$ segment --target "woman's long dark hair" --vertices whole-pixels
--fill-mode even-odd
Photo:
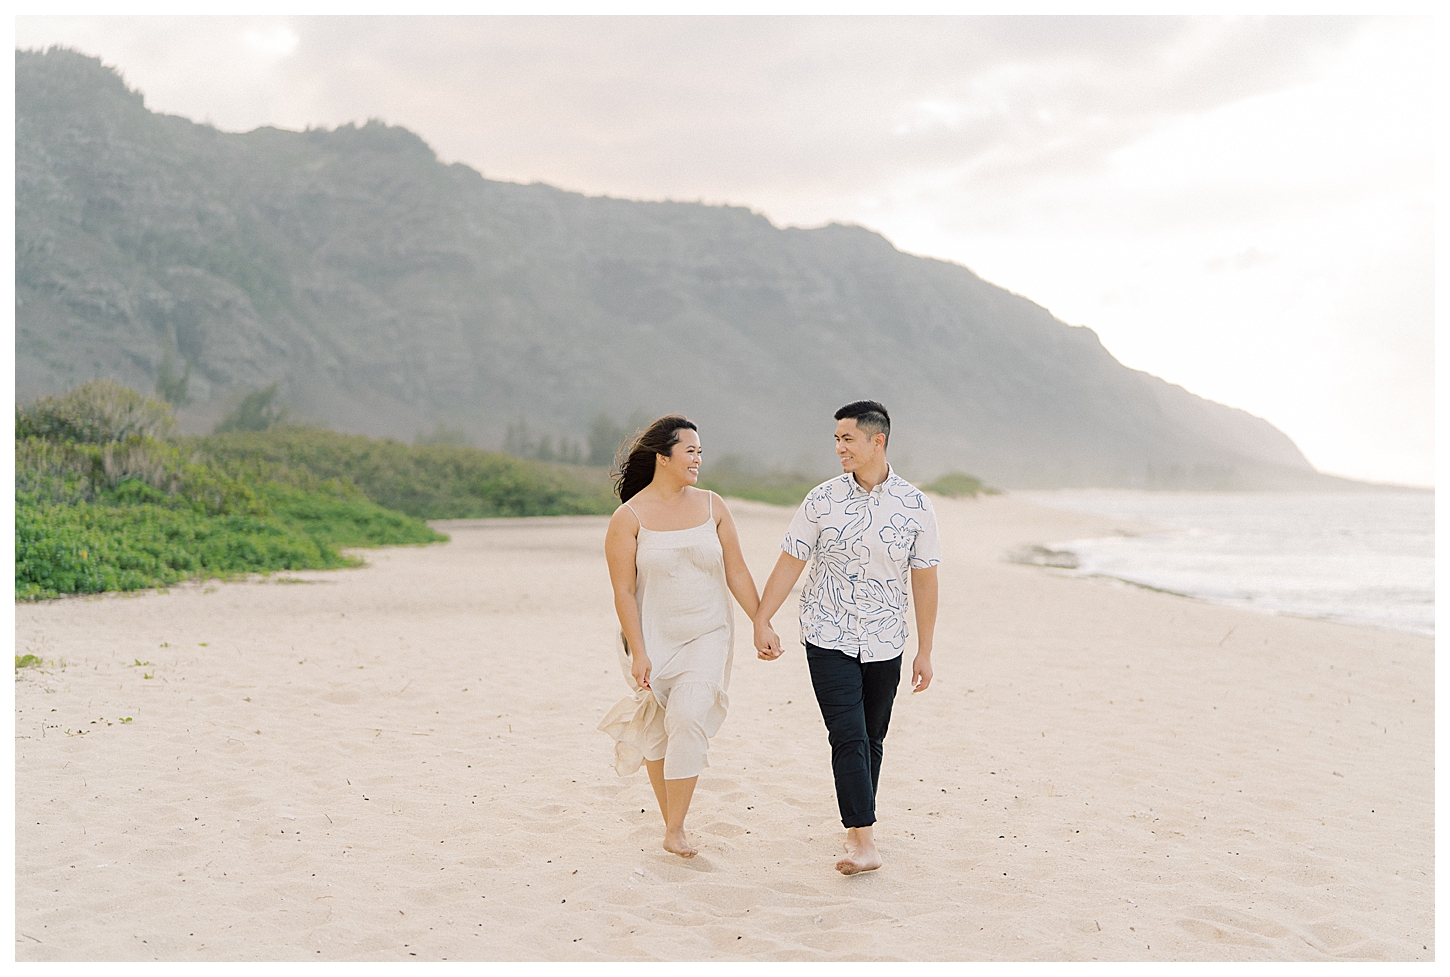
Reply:
[[[673,447],[679,442],[679,429],[698,430],[697,426],[683,415],[671,414],[659,418],[622,447],[616,459],[613,475],[615,492],[622,502],[626,502],[648,485],[653,479],[656,467],[655,455],[671,456]]]

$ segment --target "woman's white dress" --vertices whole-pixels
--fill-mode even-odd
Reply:
[[[610,709],[598,727],[616,740],[616,772],[623,777],[636,771],[644,760],[664,760],[664,778],[673,780],[697,776],[707,764],[708,738],[718,732],[727,712],[729,679],[733,656],[733,615],[711,500],[711,517],[701,526],[675,531],[653,531],[639,526],[636,557],[636,593],[646,653],[651,663],[650,689],[640,688],[633,678],[622,632],[617,636],[617,653],[626,681],[633,692]]]

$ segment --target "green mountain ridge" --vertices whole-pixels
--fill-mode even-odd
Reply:
[[[74,51],[16,52],[16,385],[21,400],[100,377],[150,391],[166,362],[189,366],[191,406],[177,412],[183,427],[204,431],[246,392],[276,383],[297,417],[346,432],[406,438],[441,423],[464,431],[481,447],[497,447],[513,419],[584,442],[591,419],[682,411],[700,423],[709,455],[736,454],[750,465],[832,473],[831,412],[846,401],[869,396],[887,403],[893,414],[892,458],[905,475],[922,480],[963,469],[1001,487],[1309,488],[1353,484],[1316,473],[1289,438],[1261,418],[1207,400],[1115,361],[1090,329],[1063,324],[1041,307],[949,262],[903,254],[880,235],[860,227],[778,228],[748,208],[590,197],[546,186],[495,182],[463,164],[444,165],[418,135],[380,122],[298,132],[267,128],[236,134],[150,111],[114,70]]]

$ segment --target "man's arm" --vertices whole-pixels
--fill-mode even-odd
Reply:
[[[929,686],[933,677],[931,655],[933,644],[938,602],[938,585],[937,566],[911,570],[912,594],[918,639],[918,652],[913,664],[912,675],[913,692],[925,691]]]
[[[766,583],[754,621],[755,643],[759,658],[766,660],[776,660],[782,653],[781,644],[770,623],[774,613],[779,609],[795,584],[807,562],[782,552]]]

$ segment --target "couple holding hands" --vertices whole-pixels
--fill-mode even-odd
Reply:
[[[931,682],[940,541],[931,500],[892,471],[885,458],[891,423],[886,408],[874,401],[856,401],[836,411],[835,443],[844,474],[815,487],[799,507],[785,536],[777,562],[759,597],[728,508],[717,494],[698,488],[701,443],[695,425],[679,414],[659,418],[634,440],[615,476],[621,504],[608,525],[605,549],[621,631],[618,653],[633,694],[612,707],[598,727],[616,739],[616,772],[626,776],[645,764],[665,823],[664,848],[685,858],[696,854],[683,826],[709,743],[725,719],[733,651],[732,594],[754,623],[754,643],[759,659],[773,662],[784,650],[770,623],[809,561],[812,566],[800,599],[800,627],[812,684],[829,736],[835,787],[848,852],[834,867],[846,876],[876,869],[883,863],[874,843],[875,801],[885,740],[908,634],[906,609],[913,604],[919,650],[912,664],[912,691],[924,691]]]

